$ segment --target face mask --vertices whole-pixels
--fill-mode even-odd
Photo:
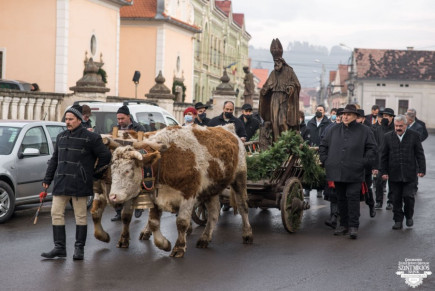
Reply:
[[[332,121],[335,121],[336,119],[336,115],[332,115],[331,118]]]
[[[382,118],[381,124],[384,126],[388,126],[389,122],[390,121],[386,118]]]
[[[252,115],[243,115],[245,119],[246,118],[248,120],[250,120],[252,117]]]
[[[193,120],[193,116],[189,115],[185,115],[184,118],[186,123],[191,123]]]
[[[232,112],[224,112],[225,118],[229,119],[233,116]]]
[[[315,115],[317,119],[318,118],[321,118],[322,117],[322,113],[320,111],[316,111]]]
[[[204,120],[206,117],[206,113],[202,113],[197,116],[202,120]]]

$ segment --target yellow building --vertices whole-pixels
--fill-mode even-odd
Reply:
[[[126,0],[46,0],[42,1],[28,0],[20,0],[18,1],[0,1],[0,78],[21,80],[38,84],[41,91],[63,93],[70,92],[69,87],[73,86],[83,75],[85,57],[93,57],[95,61],[99,63],[101,55],[104,63],[103,69],[107,72],[107,86],[110,90],[110,95],[118,95],[118,89],[119,67],[118,68],[120,32],[120,8],[131,3]]]

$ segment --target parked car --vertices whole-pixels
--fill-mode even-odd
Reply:
[[[0,223],[6,222],[12,215],[17,205],[39,203],[39,193],[43,191],[42,182],[48,165],[47,164],[53,153],[57,135],[67,129],[63,122],[39,121],[22,121],[0,120]],[[46,200],[52,200],[51,192],[52,186],[50,186]],[[88,205],[92,202],[93,196],[88,199]]]
[[[15,80],[10,80],[0,79],[0,89],[20,90],[21,91],[31,91],[32,89],[32,84],[26,82]]]
[[[92,114],[90,118],[95,132],[101,134],[106,134],[111,133],[113,127],[117,125],[117,120],[116,113],[119,108],[124,105],[128,105],[133,120],[143,125],[147,132],[158,130],[171,125],[179,125],[178,121],[167,111],[156,104],[143,100],[140,101],[135,100],[131,101],[126,101],[122,103],[118,102],[119,103],[94,102],[90,101],[81,101],[74,103],[81,105],[86,104],[91,107]]]

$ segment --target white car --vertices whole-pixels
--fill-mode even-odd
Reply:
[[[91,109],[92,114],[90,118],[95,132],[101,134],[106,134],[111,133],[113,127],[117,125],[117,120],[116,113],[119,108],[124,105],[127,105],[130,111],[133,120],[143,125],[147,131],[154,131],[172,125],[179,125],[178,121],[166,110],[154,104],[144,100],[139,101],[133,100],[135,101],[126,101],[122,103],[93,102],[91,101],[81,101],[74,103],[80,105],[87,104]]]

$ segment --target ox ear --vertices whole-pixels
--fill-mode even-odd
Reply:
[[[143,154],[143,165],[152,165],[158,161],[161,157],[160,152],[157,151],[152,153]]]

